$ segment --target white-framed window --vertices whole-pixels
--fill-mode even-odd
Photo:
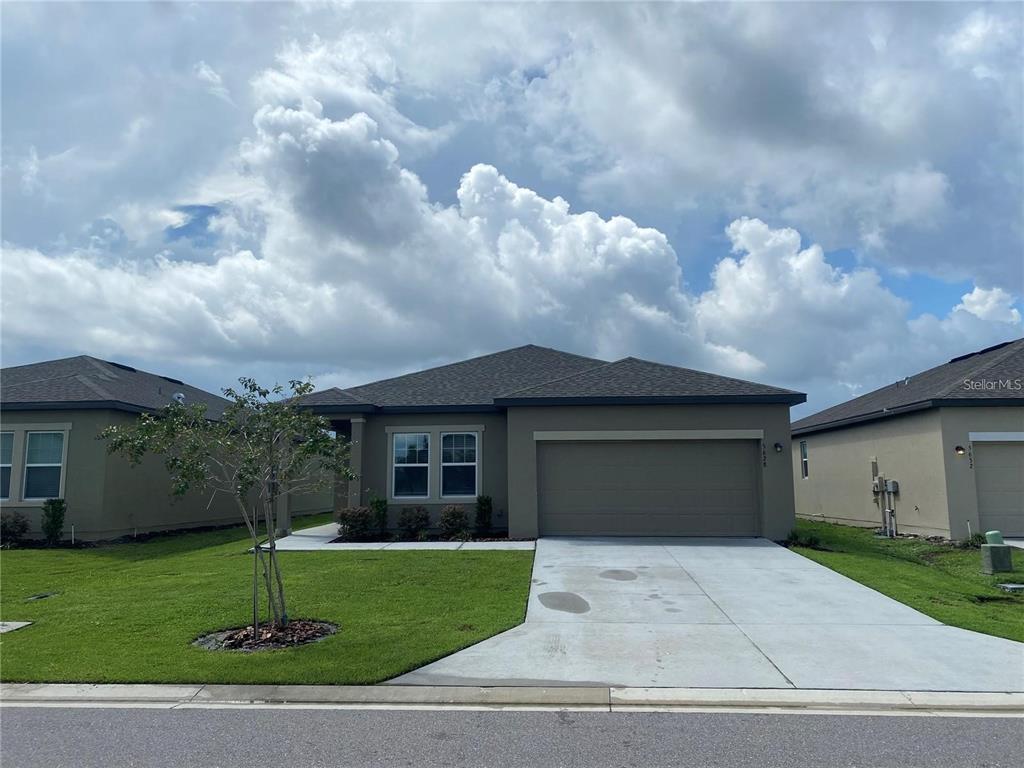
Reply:
[[[13,446],[14,432],[2,432],[0,435],[0,499],[9,499],[10,495],[11,478],[13,458]]]
[[[478,435],[474,432],[442,432],[441,437],[441,497],[476,497],[478,493]]]
[[[36,432],[26,432],[25,466],[22,498],[26,500],[57,498],[61,496],[61,480],[65,432],[40,431]]]
[[[397,498],[428,498],[429,494],[430,433],[397,433],[393,434],[392,459],[392,497]]]
[[[806,440],[799,443],[800,450],[801,476],[805,479],[809,477],[809,470],[808,449]]]

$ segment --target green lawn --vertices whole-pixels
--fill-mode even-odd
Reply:
[[[816,535],[825,551],[803,547],[793,548],[799,553],[949,625],[1024,642],[1024,597],[1003,592],[994,585],[1001,582],[1024,582],[1024,550],[1014,551],[1015,572],[989,576],[981,572],[981,555],[978,549],[957,549],[917,539],[876,539],[871,530],[799,519],[796,530],[803,536]]]
[[[318,643],[292,649],[249,654],[200,650],[191,645],[193,638],[212,630],[246,624],[251,618],[251,557],[244,528],[161,537],[147,542],[73,550],[8,550],[0,553],[0,619],[36,622],[28,627],[0,636],[0,678],[5,681],[78,682],[160,682],[362,684],[378,682],[417,667],[523,622],[534,554],[520,551],[374,551],[290,552],[280,554],[292,617],[329,620],[341,626],[338,633]],[[43,592],[58,592],[56,596],[28,603],[25,598]],[[306,519],[305,524],[325,523],[325,519]]]

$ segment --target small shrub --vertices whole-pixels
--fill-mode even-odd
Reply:
[[[439,524],[442,538],[448,540],[463,540],[468,538],[468,522],[466,510],[462,505],[447,505],[441,508]]]
[[[0,546],[7,548],[17,547],[24,539],[29,529],[29,523],[25,516],[16,511],[11,512],[4,512],[0,517]]]
[[[493,506],[492,497],[485,495],[481,495],[477,497],[475,511],[475,527],[477,536],[485,536],[490,533],[492,525],[492,516]]]
[[[44,502],[41,520],[41,528],[44,538],[48,545],[53,546],[58,545],[62,539],[67,503],[62,499],[48,499]]]
[[[339,526],[339,535],[347,541],[367,541],[375,538],[376,530],[374,514],[368,506],[360,506],[341,509],[335,513],[335,518]]]
[[[987,539],[983,533],[974,533],[969,537],[956,542],[956,546],[963,549],[980,549],[981,546],[987,543]]]
[[[422,540],[425,536],[430,523],[428,510],[422,506],[403,507],[399,516],[398,527],[404,540]]]
[[[802,534],[796,530],[792,530],[784,543],[788,547],[801,547],[813,549],[821,549],[821,544],[820,538],[814,534]]]
[[[370,498],[369,506],[373,514],[375,524],[379,533],[382,538],[386,538],[388,529],[388,508],[387,499],[374,496]]]

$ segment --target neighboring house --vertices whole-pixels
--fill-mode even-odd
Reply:
[[[797,516],[865,526],[881,526],[884,496],[873,490],[873,480],[880,475],[899,483],[894,505],[898,531],[963,539],[971,532],[997,529],[1011,536],[1024,536],[1024,338],[972,353],[795,422],[792,426]]]
[[[530,345],[365,385],[317,392],[305,397],[302,403],[330,419],[336,432],[352,441],[351,463],[357,479],[337,485],[335,506],[361,506],[375,496],[388,499],[392,525],[401,507],[423,505],[435,520],[442,504],[464,504],[471,515],[476,495],[493,497],[496,524],[514,537],[545,535],[735,535],[785,538],[794,522],[789,435],[789,407],[806,400],[802,393],[633,358],[609,362]]]
[[[46,498],[64,498],[68,504],[64,536],[84,540],[100,540],[148,532],[237,522],[239,515],[229,497],[194,494],[172,498],[168,475],[160,457],[150,456],[134,469],[123,458],[107,455],[105,443],[96,437],[108,425],[132,423],[143,412],[157,412],[175,399],[206,405],[209,416],[218,417],[228,401],[172,378],[85,356],[1,369],[0,378],[0,506],[6,512],[15,510],[28,517],[32,535],[38,535],[41,507]]]

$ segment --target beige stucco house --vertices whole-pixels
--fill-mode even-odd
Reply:
[[[392,522],[402,507],[423,505],[436,517],[443,504],[465,504],[470,511],[478,494],[492,496],[496,523],[514,537],[545,535],[664,535],[785,537],[794,525],[789,424],[789,407],[806,399],[801,393],[633,358],[609,362],[530,345],[348,389],[329,389],[306,396],[301,403],[330,419],[337,433],[350,440],[354,480],[336,486],[334,506],[364,505],[374,496],[387,499]]]
[[[108,455],[97,435],[108,425],[128,423],[144,412],[157,412],[175,399],[206,404],[208,416],[217,417],[228,401],[175,379],[87,356],[81,356],[3,369],[0,373],[0,511],[18,511],[30,521],[30,537],[38,537],[41,508],[46,498],[63,498],[68,503],[64,537],[80,540],[102,540],[149,532],[234,523],[240,518],[231,500],[223,495],[211,498],[196,493],[172,498],[168,475],[160,457],[148,456],[139,467],[130,467],[123,458]]]
[[[962,539],[970,533],[998,529],[1008,536],[1024,536],[1024,338],[968,354],[793,423],[792,445],[797,516],[880,528],[884,508],[895,509],[897,531]],[[898,492],[886,497],[885,479],[897,482]]]

